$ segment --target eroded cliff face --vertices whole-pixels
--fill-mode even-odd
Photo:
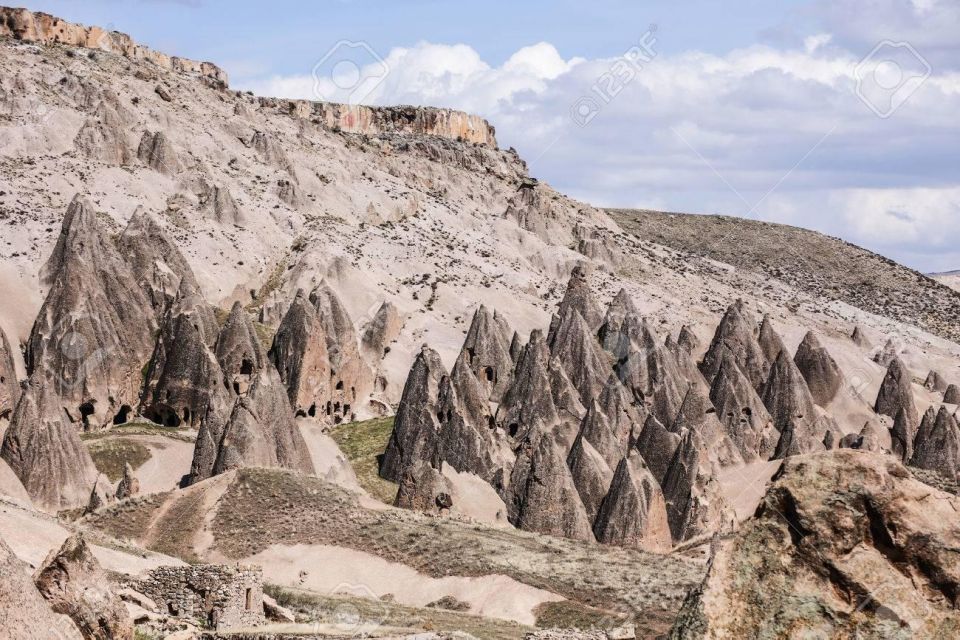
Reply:
[[[108,51],[133,59],[149,61],[164,69],[178,72],[195,74],[208,78],[226,86],[228,82],[227,73],[210,62],[201,62],[164,54],[138,44],[127,34],[68,22],[52,15],[21,8],[0,7],[0,37],[11,37],[23,42],[41,44],[59,44]]]

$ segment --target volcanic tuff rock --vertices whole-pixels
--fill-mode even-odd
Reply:
[[[663,494],[660,487],[638,452],[634,451],[620,462],[615,473],[609,492],[603,501],[594,525],[594,533],[599,542],[635,547],[650,551],[667,552],[673,546]]]
[[[702,439],[694,430],[688,430],[684,435],[672,459],[662,484],[667,509],[669,525],[674,541],[679,542],[710,532],[726,530],[735,524],[735,515],[726,503],[720,492],[720,487],[716,479],[719,473],[718,467],[710,462],[710,456]]]
[[[242,227],[246,221],[246,216],[241,210],[228,188],[222,186],[210,184],[202,180],[200,191],[198,195],[198,201],[200,208],[218,222],[222,224],[228,224]]]
[[[5,433],[0,454],[24,485],[34,504],[43,509],[53,512],[87,505],[91,489],[97,477],[97,471],[90,456],[62,407],[60,399],[52,390],[50,384],[34,376],[21,397]]]
[[[395,305],[386,300],[379,308],[364,330],[361,342],[361,350],[370,363],[378,363],[390,350],[390,346],[398,337],[403,327],[404,321]]]
[[[274,336],[269,355],[287,389],[288,397],[293,408],[299,415],[323,416],[328,402],[332,401],[331,390],[331,368],[327,345],[326,332],[314,307],[303,290],[299,290],[290,305]]]
[[[804,633],[826,638],[954,638],[960,628],[955,602],[960,585],[960,568],[955,551],[960,542],[954,516],[960,508],[958,499],[912,479],[908,470],[888,457],[848,450],[840,450],[807,457],[786,459],[756,514],[730,539],[722,542],[712,558],[706,580],[689,596],[669,637],[673,640],[712,638],[801,637]]]
[[[782,442],[778,445],[777,457],[817,450],[822,450],[823,434],[810,433],[810,427],[818,418],[814,403],[803,376],[786,350],[782,350],[771,368],[770,377],[764,390],[763,401],[773,419],[775,427],[783,434],[782,439],[788,437],[785,432],[791,432],[789,444]]]
[[[591,522],[595,522],[602,502],[609,491],[614,472],[603,457],[585,437],[582,430],[574,443],[567,458],[567,463],[575,486],[585,509],[588,518]]]
[[[129,463],[125,463],[123,476],[118,484],[115,495],[118,500],[123,500],[138,495],[140,491],[140,483],[138,478],[134,475],[134,471]]]
[[[105,474],[99,473],[90,495],[86,508],[85,513],[92,513],[105,506],[113,502],[115,497],[115,491],[113,486]]]
[[[655,416],[650,415],[647,420],[636,441],[635,447],[640,452],[657,481],[662,484],[682,438],[681,433],[668,431]]]
[[[741,370],[729,349],[721,346],[717,356],[720,360],[720,365],[712,386],[710,396],[711,401],[716,408],[717,415],[731,440],[737,447],[745,461],[752,461],[758,458],[765,460],[770,458],[773,454],[780,436],[769,413],[747,377]]]
[[[948,386],[948,383],[938,371],[931,370],[928,375],[924,383],[924,388],[932,392],[945,392]]]
[[[266,354],[249,315],[239,302],[235,302],[227,319],[219,333],[215,347],[215,354],[227,381],[227,386],[232,389],[235,396],[241,396],[246,394],[254,375],[268,365]]]
[[[142,369],[153,348],[152,338],[156,325],[152,306],[136,280],[127,261],[118,249],[87,200],[78,194],[68,208],[56,246],[44,269],[44,280],[50,284],[50,290],[32,329],[26,352],[28,374],[46,380],[70,412],[71,421],[86,427],[104,426],[125,406],[135,406]]]
[[[182,168],[176,151],[166,136],[162,131],[153,132],[147,131],[142,135],[137,151],[137,156],[139,160],[152,169],[169,177],[175,177]]]
[[[806,382],[814,402],[821,407],[826,407],[836,397],[843,383],[843,377],[839,367],[829,353],[820,343],[813,331],[806,334],[797,351],[794,360],[803,377]]]
[[[950,384],[947,388],[944,393],[944,403],[957,405],[960,404],[960,387],[954,384]]]
[[[3,596],[0,600],[0,627],[10,640],[49,640],[52,636],[62,640],[81,640],[82,636],[72,621],[67,617],[54,613],[31,579],[28,566],[16,556],[4,540],[0,539],[0,592]]]
[[[134,632],[133,623],[123,602],[112,591],[109,578],[91,551],[82,534],[74,534],[65,541],[59,550],[50,554],[35,577],[36,586],[55,612],[70,616],[87,640],[133,640]]]
[[[869,350],[873,348],[872,344],[866,336],[864,331],[860,326],[856,326],[851,335],[851,340],[863,350]]]
[[[109,94],[105,94],[105,98],[101,102],[92,115],[88,117],[74,140],[75,147],[84,155],[94,160],[110,165],[121,166],[130,164],[133,158],[127,128],[130,116],[121,116],[122,108],[114,94],[110,100],[106,98]]]
[[[782,351],[787,350],[782,339],[773,326],[771,319],[769,315],[765,315],[761,323],[758,341],[766,359],[770,363],[774,363]]]
[[[495,402],[499,402],[506,390],[510,386],[514,364],[510,352],[510,343],[513,332],[500,315],[491,312],[482,305],[475,312],[462,348],[461,357],[466,356],[465,362],[470,366],[474,374],[484,387],[484,396]]]
[[[680,434],[689,429],[696,430],[711,453],[711,458],[722,467],[738,466],[744,462],[738,448],[731,439],[720,421],[708,396],[709,389],[703,390],[699,384],[691,384],[688,389],[677,415],[669,429],[675,434]]]
[[[914,443],[912,456],[909,460],[910,466],[935,471],[946,478],[955,480],[960,470],[960,428],[955,417],[947,407],[942,406],[934,419],[932,406],[925,416],[917,433]]]
[[[182,280],[179,296],[166,315],[146,375],[144,388],[141,397],[141,414],[162,425],[174,427],[184,424],[195,427],[208,420],[223,421],[230,409],[232,398],[225,384],[224,374],[213,351],[219,330],[213,310],[187,280]]]
[[[19,398],[20,392],[12,350],[6,335],[0,327],[0,420],[9,419]]]
[[[905,435],[905,440],[907,447],[903,460],[909,460],[912,453],[912,443],[915,437],[918,424],[918,415],[912,387],[912,377],[901,359],[895,356],[890,363],[885,377],[880,388],[874,409],[879,414],[888,416],[897,420],[899,412],[903,412]]]
[[[596,339],[595,334],[577,309],[571,308],[561,318],[551,341],[551,356],[558,360],[567,376],[578,392],[581,402],[585,405],[600,393],[606,383],[609,373],[609,362]]]
[[[756,324],[741,300],[729,307],[716,331],[710,346],[700,366],[701,371],[708,382],[713,382],[720,371],[727,351],[733,356],[733,360],[743,372],[757,393],[761,392],[768,378],[771,363],[767,358],[756,336]]]
[[[424,346],[412,365],[395,418],[394,427],[380,466],[380,475],[389,481],[400,482],[406,472],[418,462],[431,460],[435,454],[437,434],[440,428],[438,399],[440,382],[448,375],[436,351]]]

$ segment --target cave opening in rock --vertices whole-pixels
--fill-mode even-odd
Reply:
[[[317,408],[315,403],[308,408],[307,415],[310,417],[316,417]]]
[[[495,380],[495,373],[493,367],[487,366],[485,369],[485,376],[487,381],[494,382]]]
[[[344,386],[344,384],[342,380],[336,383],[335,388],[337,390],[343,390]]]
[[[182,418],[184,424],[191,424],[191,412],[189,407],[183,407]]]
[[[82,423],[86,427],[90,426],[89,417],[95,413],[95,410],[93,402],[86,402],[81,404],[78,409],[80,414]]]
[[[240,374],[243,375],[253,375],[253,364],[251,360],[244,358],[241,363]]]
[[[120,409],[113,419],[113,424],[118,425],[127,424],[132,408],[128,405],[122,405]]]
[[[511,423],[508,428],[509,435],[514,438],[517,434],[519,429],[519,425],[516,423]]]

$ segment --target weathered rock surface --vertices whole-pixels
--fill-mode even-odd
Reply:
[[[735,522],[735,515],[726,503],[720,492],[720,487],[716,479],[719,473],[717,466],[711,463],[709,453],[704,442],[693,429],[684,434],[667,471],[662,487],[666,503],[669,524],[674,542],[681,542],[709,532],[721,531],[732,527]]]
[[[137,151],[138,159],[153,170],[173,178],[182,168],[176,151],[166,136],[162,131],[152,132],[146,131],[141,138]]]
[[[386,300],[378,309],[376,313],[364,329],[361,341],[361,349],[364,355],[370,363],[379,363],[381,359],[389,353],[392,344],[399,336],[402,330],[404,321],[395,305]]]
[[[794,361],[803,376],[814,402],[821,407],[826,407],[838,395],[843,383],[843,376],[837,363],[820,343],[816,336],[813,332],[808,332],[798,348]]]
[[[462,348],[461,356],[484,388],[485,396],[495,402],[499,402],[511,382],[514,365],[510,352],[510,342],[513,332],[501,318],[481,305],[474,314],[472,321]]]
[[[432,460],[435,454],[437,438],[440,429],[438,397],[440,382],[449,375],[435,350],[424,347],[415,360],[408,375],[397,411],[392,433],[380,467],[380,475],[389,481],[400,482],[405,473],[419,462]]]
[[[635,451],[620,462],[615,473],[609,492],[603,501],[594,525],[594,532],[598,542],[633,547],[656,552],[668,552],[672,543],[665,502],[660,486],[646,465],[641,455]]]
[[[912,377],[903,362],[895,356],[891,361],[877,397],[874,409],[878,414],[888,416],[896,420],[903,420],[903,438],[906,448],[903,459],[908,461],[912,454],[912,443],[915,438],[918,424],[918,415],[912,387]],[[903,411],[903,416],[897,417]]]
[[[860,326],[856,326],[851,335],[851,340],[863,350],[869,350],[873,348],[872,344],[866,336],[864,331]]]
[[[730,353],[734,361],[749,381],[756,392],[760,394],[767,380],[771,363],[767,358],[757,338],[755,321],[750,315],[743,302],[739,301],[729,307],[716,331],[710,346],[701,364],[700,369],[707,381],[712,383],[719,373],[724,362],[726,352]]]
[[[885,456],[846,450],[842,450],[786,460],[754,517],[734,536],[720,543],[703,584],[690,594],[670,635],[672,640],[711,638],[798,638],[802,637],[887,639],[894,638],[953,638],[960,627],[955,601],[960,585],[960,567],[954,550],[960,545],[960,536],[954,523],[960,500],[914,480],[903,466]]]
[[[56,553],[52,552],[34,578],[37,588],[55,612],[69,616],[88,640],[133,640],[134,634],[133,624],[123,603],[112,590],[109,578],[93,555],[82,534],[75,534],[67,539]]]
[[[722,362],[716,375],[711,389],[710,398],[730,439],[736,446],[745,461],[769,459],[774,453],[780,434],[774,425],[773,420],[748,378],[736,363],[732,353],[727,349],[720,347],[721,352],[718,356]]]
[[[287,389],[288,397],[293,408],[298,414],[312,416],[325,415],[327,403],[332,401],[331,390],[331,369],[326,334],[316,310],[301,289],[296,295],[275,334],[269,355]]]
[[[20,389],[17,377],[13,353],[10,343],[5,333],[0,327],[0,420],[9,419],[16,405],[20,395]]]
[[[666,475],[682,437],[680,432],[672,432],[666,429],[655,416],[650,415],[647,420],[636,441],[635,446],[646,462],[650,470],[659,483],[663,483]]]
[[[68,208],[56,246],[44,269],[44,279],[51,287],[32,329],[26,352],[26,364],[29,375],[46,381],[61,400],[76,428],[96,428],[109,423],[123,408],[135,406],[141,381],[141,371],[153,349],[153,335],[157,326],[152,306],[136,280],[127,261],[117,248],[88,201],[78,194]]]
[[[931,370],[928,375],[924,383],[924,388],[932,392],[945,392],[948,387],[948,383],[939,372],[935,370]]]
[[[203,181],[198,198],[200,208],[219,223],[239,226],[243,226],[247,220],[246,216],[239,206],[228,188],[219,185],[209,184]]]
[[[777,332],[773,325],[769,315],[765,315],[761,323],[758,339],[761,349],[766,359],[770,363],[774,363],[782,352],[786,350],[786,348],[781,337]]]
[[[105,474],[100,473],[97,477],[90,495],[86,509],[86,513],[92,513],[109,504],[114,502],[115,494],[114,488]]]
[[[960,386],[951,383],[944,392],[944,403],[956,405],[960,405]]]
[[[567,463],[575,486],[586,511],[587,517],[591,522],[595,522],[602,503],[610,488],[614,472],[603,457],[585,437],[582,430],[574,443],[567,458]]]
[[[127,131],[128,118],[120,115],[121,108],[114,97],[113,101],[102,100],[91,116],[89,116],[75,138],[74,143],[77,149],[87,157],[105,164],[117,166],[129,165],[133,157]]]
[[[62,407],[61,401],[46,382],[33,378],[18,403],[5,434],[0,454],[20,480],[36,506],[50,512],[86,506],[97,475],[94,463]]]
[[[81,640],[82,636],[74,623],[67,617],[55,613],[30,578],[28,566],[16,557],[6,542],[0,539],[0,595],[0,627],[8,640],[47,640],[54,638],[65,640]]]
[[[774,422],[774,426],[783,434],[777,448],[777,457],[783,457],[822,449],[823,432],[818,435],[811,429],[818,417],[811,394],[801,373],[787,351],[782,350],[771,368],[770,376],[764,390],[763,401]]]
[[[118,500],[122,500],[136,496],[140,493],[140,481],[135,475],[133,469],[129,463],[125,463],[123,476],[118,484],[115,495]]]
[[[935,471],[949,480],[956,480],[960,467],[960,428],[955,417],[948,408],[942,405],[935,418],[931,418],[933,410],[928,411],[918,431],[914,442],[913,453],[909,461],[910,466]]]

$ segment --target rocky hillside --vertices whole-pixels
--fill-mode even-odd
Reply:
[[[932,333],[954,341],[960,339],[960,332],[954,319],[960,311],[960,294],[931,278],[842,240],[804,229],[760,221],[722,216],[693,215],[642,210],[611,209],[607,212],[626,230],[646,240],[775,278],[812,295],[828,300],[838,300],[872,313],[916,325]]]

